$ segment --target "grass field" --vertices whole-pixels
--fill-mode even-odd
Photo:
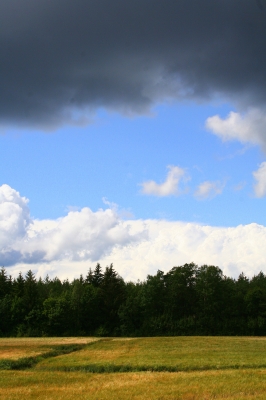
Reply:
[[[0,359],[9,359],[16,360],[23,357],[28,357],[35,356],[41,354],[46,351],[51,350],[56,346],[64,345],[77,344],[87,344],[96,339],[88,338],[9,338],[7,339],[0,339]]]
[[[89,338],[51,338],[29,339],[0,339],[0,400],[25,399],[59,400],[80,399],[92,400],[119,399],[146,399],[193,400],[228,399],[232,400],[249,399],[266,399],[266,338],[229,337],[172,337],[168,338],[97,339]],[[27,360],[33,361],[27,364]]]

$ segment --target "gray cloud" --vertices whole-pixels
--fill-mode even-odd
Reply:
[[[25,253],[25,255],[22,251],[18,251],[10,248],[4,249],[4,250],[0,248],[0,265],[7,267],[18,264],[18,263],[33,264],[37,264],[41,262],[45,262],[45,257],[46,253],[43,251],[35,251],[31,253]]]
[[[0,122],[3,126],[13,124],[51,129],[66,123],[86,123],[95,109],[102,107],[127,113],[144,113],[156,102],[171,98],[186,98],[207,99],[218,94],[244,105],[266,105],[266,14],[263,0],[167,0],[112,0],[53,0],[2,0],[0,4]]]
[[[256,0],[257,4],[257,6],[260,8],[258,9],[265,10],[265,1],[261,0]]]

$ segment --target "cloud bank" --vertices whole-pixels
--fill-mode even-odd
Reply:
[[[0,264],[8,266],[23,262],[29,264],[64,260],[75,261],[90,260],[95,261],[102,257],[116,246],[122,246],[129,245],[135,241],[144,240],[146,236],[145,228],[140,232],[132,233],[130,225],[120,220],[114,209],[101,210],[94,212],[86,207],[79,211],[71,211],[64,217],[54,220],[32,220],[29,216],[29,210],[27,206],[28,201],[8,185],[2,185],[0,189]]]
[[[1,57],[0,74],[1,78],[0,121],[2,126],[16,124],[20,126],[38,128],[49,130],[65,124],[87,124],[94,110],[101,107],[129,114],[145,113],[154,103],[174,98],[205,99],[221,96],[245,107],[249,105],[261,106],[266,104],[266,17],[262,1],[244,0],[173,0],[152,2],[148,0],[88,0],[55,0],[51,2],[44,0],[2,0],[0,4],[0,47]]]
[[[64,217],[54,220],[34,220],[30,218],[28,205],[28,201],[8,185],[2,185],[0,189],[0,264],[8,268],[9,273],[15,274],[32,269],[39,275],[43,277],[47,274],[64,278],[78,276],[85,273],[99,261],[103,267],[113,262],[116,269],[125,279],[130,280],[145,279],[148,273],[153,274],[159,269],[167,271],[174,266],[193,261],[201,265],[205,263],[217,265],[228,275],[237,277],[242,271],[250,276],[262,270],[266,273],[264,248],[266,237],[266,227],[256,224],[228,228],[205,226],[193,223],[159,220],[122,220],[113,209],[92,211],[88,208],[84,208],[80,211],[70,212]]]

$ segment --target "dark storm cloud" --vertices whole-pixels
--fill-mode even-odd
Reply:
[[[264,5],[262,0],[256,0],[258,6],[261,10],[265,10],[265,3]]]
[[[257,105],[266,103],[266,17],[264,0],[87,0],[1,0],[0,7],[0,120],[3,126],[16,123],[22,126],[41,126],[48,129],[78,119],[99,107],[104,107],[130,113],[143,113],[155,102],[169,98],[209,98],[217,94],[246,105]]]

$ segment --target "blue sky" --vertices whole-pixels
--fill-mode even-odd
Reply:
[[[233,226],[255,222],[259,224],[266,224],[264,200],[255,198],[253,188],[254,180],[252,173],[265,158],[259,147],[240,143],[236,141],[224,142],[206,129],[205,122],[208,117],[217,114],[225,118],[233,106],[225,105],[196,104],[189,102],[158,105],[147,115],[129,118],[115,113],[108,113],[103,110],[99,111],[90,125],[83,127],[64,127],[52,133],[29,130],[10,129],[0,137],[1,145],[1,182],[8,184],[30,199],[30,206],[32,217],[40,219],[63,217],[69,210],[79,209],[86,206],[94,210],[108,207],[106,201],[117,204],[124,217],[145,218],[161,218],[202,223],[217,226]],[[161,197],[150,195],[144,195],[141,191],[141,183],[151,180],[161,183],[166,180],[168,165],[178,166],[185,169],[190,179],[184,184],[183,193]],[[203,199],[199,199],[194,195],[197,188],[204,181],[220,181],[223,191],[215,196],[210,195]]]
[[[31,268],[39,276],[49,275],[73,278],[99,262],[104,266],[112,263],[125,279],[142,279],[160,269],[166,271],[174,266],[193,261],[199,264],[215,264],[222,268],[225,274],[236,277],[243,271],[250,276],[262,270],[266,272],[264,250],[266,238],[266,215],[265,210],[266,180],[266,4],[261,0],[202,0],[170,0],[166,3],[161,0],[109,1],[54,0],[53,5],[42,0],[37,3],[32,0],[3,0],[0,6],[0,52],[2,56],[0,71],[0,261],[11,273],[25,272]]]

